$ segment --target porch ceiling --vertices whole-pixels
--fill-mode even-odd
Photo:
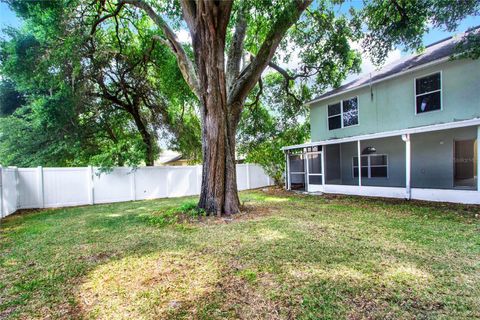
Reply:
[[[431,125],[419,127],[390,131],[383,132],[342,138],[326,140],[295,145],[282,147],[282,151],[322,145],[336,144],[343,143],[365,140],[376,139],[407,134],[411,134],[428,132],[458,128],[472,126],[480,125],[480,118],[474,118],[467,120],[463,120],[446,123]]]

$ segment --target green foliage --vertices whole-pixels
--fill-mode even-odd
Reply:
[[[17,90],[14,83],[10,80],[6,79],[2,79],[0,82],[0,116],[10,115],[16,110],[25,104],[25,98],[22,93]]]
[[[158,137],[160,131],[169,148],[178,150],[197,161],[201,158],[200,125],[195,109],[196,101],[182,77],[173,54],[163,45],[150,39],[154,33],[147,18],[136,19],[135,28],[122,18],[118,24],[110,20],[91,38],[89,29],[85,27],[85,21],[94,21],[97,13],[95,7],[86,7],[82,14],[73,15],[82,1],[44,1],[40,2],[22,1],[10,1],[10,5],[25,21],[22,30],[5,29],[6,38],[0,42],[0,75],[12,79],[19,96],[27,97],[24,109],[2,120],[0,130],[3,139],[0,143],[0,162],[4,165],[47,165],[54,166],[77,165],[93,165],[106,167],[143,164],[148,153],[147,140],[155,158],[159,154]],[[126,103],[134,101],[140,104],[136,110]],[[13,114],[14,105],[9,103],[13,108],[5,114]],[[23,137],[20,143],[15,140],[19,137]],[[121,84],[117,79],[125,79]]]
[[[183,202],[178,206],[167,209],[154,214],[150,215],[143,216],[143,219],[150,224],[161,227],[168,225],[175,224],[185,220],[197,219],[201,217],[205,217],[206,213],[204,209],[198,208],[197,202],[192,202]]]
[[[448,1],[440,0],[410,0],[394,1],[373,0],[366,2],[365,7],[357,11],[355,15],[360,19],[364,21],[368,29],[366,36],[363,42],[365,48],[371,55],[377,63],[381,63],[385,58],[389,51],[398,46],[403,46],[407,49],[418,50],[423,48],[422,38],[424,34],[428,32],[431,28],[437,28],[449,31],[454,31],[465,17],[479,15],[480,9],[480,2],[476,0]]]
[[[453,57],[454,59],[467,58],[472,59],[476,59],[480,58],[480,28],[477,27],[476,30],[474,30],[465,37],[464,41],[460,42],[457,47],[457,54]]]

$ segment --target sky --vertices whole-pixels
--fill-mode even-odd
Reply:
[[[461,22],[458,28],[455,32],[448,32],[437,29],[431,29],[423,38],[424,46],[438,41],[458,33],[461,33],[472,27],[480,25],[480,17],[468,17]],[[6,4],[0,2],[0,30],[2,29],[8,26],[15,27],[21,27],[21,22],[9,8]],[[389,53],[388,57],[385,62],[386,65],[398,59],[407,54],[411,54],[411,52],[404,52],[401,48],[397,48]],[[362,56],[362,69],[361,74],[366,74],[375,70],[375,67],[369,59],[365,56]],[[182,30],[177,34],[180,40],[186,42],[189,40],[189,35],[186,30]],[[354,0],[349,2],[348,6],[351,5],[358,8],[362,5],[362,0]],[[343,7],[339,7],[338,12],[344,12],[349,9],[344,5]],[[351,75],[346,80],[347,83],[360,75]],[[360,45],[356,44],[352,44],[358,48],[360,50]],[[0,35],[2,34],[1,30]]]

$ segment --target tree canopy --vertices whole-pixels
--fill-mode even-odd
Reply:
[[[101,166],[152,164],[159,152],[158,139],[161,134],[168,142],[168,146],[181,151],[192,159],[198,161],[200,157],[199,121],[195,107],[196,102],[179,71],[174,57],[165,46],[144,36],[125,25],[110,24],[92,36],[85,30],[81,15],[76,17],[56,1],[33,4],[18,1],[10,3],[25,20],[25,26],[20,30],[7,29],[8,38],[1,43],[1,74],[9,79],[9,87],[2,90],[4,99],[12,99],[13,89],[25,105],[23,109],[3,120],[0,132],[4,138],[1,145],[0,154],[3,165],[51,165],[55,166],[91,164]],[[20,106],[9,103],[5,115],[11,115]],[[16,136],[24,136],[22,147],[18,146],[15,140]],[[48,152],[43,152],[44,148],[38,148],[39,144],[48,146]],[[148,33],[148,25],[143,25],[143,32]]]

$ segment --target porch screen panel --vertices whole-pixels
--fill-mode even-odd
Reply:
[[[322,170],[321,153],[317,153],[315,154],[309,154],[307,155],[308,167],[308,180],[309,184],[314,185],[321,185],[322,183]]]
[[[309,173],[312,174],[322,174],[321,161],[321,155],[319,154],[312,154],[314,155],[309,155],[308,157]]]
[[[454,148],[455,152],[454,157],[454,187],[473,189],[476,187],[477,183],[476,179],[477,175],[476,171],[477,165],[476,142],[475,140],[466,140],[462,141],[454,141]]]
[[[305,164],[303,155],[289,155],[290,183],[290,188],[293,190],[305,190]]]
[[[305,169],[305,166],[303,157],[300,155],[291,155],[290,158],[290,172],[293,173],[297,172],[302,173],[304,173]]]

